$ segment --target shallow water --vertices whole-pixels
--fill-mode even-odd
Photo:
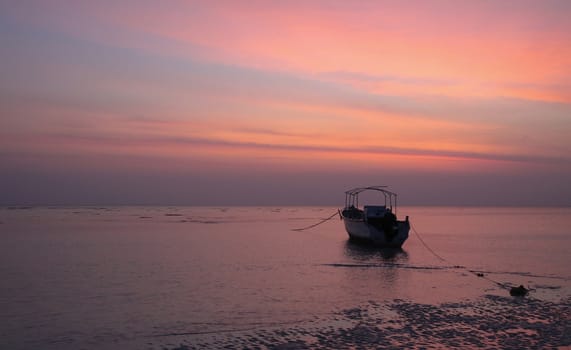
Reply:
[[[522,343],[509,343],[509,331],[503,344],[498,337],[454,328],[461,321],[451,305],[458,305],[463,314],[480,315],[465,322],[483,324],[492,318],[505,325],[501,315],[491,312],[485,317],[477,313],[491,305],[497,308],[515,308],[529,323],[511,328],[534,339],[540,332],[531,326],[533,317],[548,325],[541,329],[548,342],[537,343],[537,347],[571,345],[569,336],[569,302],[571,295],[571,208],[399,208],[399,216],[408,215],[420,237],[443,261],[426,248],[414,231],[401,250],[385,250],[349,243],[341,222],[335,218],[307,231],[292,231],[333,215],[337,208],[286,207],[282,208],[119,207],[103,208],[0,208],[0,272],[3,280],[0,292],[0,349],[68,349],[89,348],[108,349],[238,347],[318,348],[378,345],[382,336],[387,347],[436,347],[456,332],[458,345],[516,347]],[[449,325],[446,332],[414,333],[403,320],[417,313],[426,314],[416,326],[425,330],[437,321]],[[533,290],[525,299],[510,297],[506,288],[521,284]],[[376,331],[363,326],[375,323],[389,325]],[[539,310],[551,310],[548,315]]]

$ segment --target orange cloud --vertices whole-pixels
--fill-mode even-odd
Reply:
[[[158,13],[156,17],[121,14],[121,21],[134,29],[152,33],[180,42],[212,48],[210,59],[235,64],[310,74],[342,70],[381,76],[389,75],[402,77],[409,80],[377,84],[370,91],[387,94],[442,94],[450,96],[504,96],[555,101],[570,101],[568,93],[551,88],[566,71],[571,60],[571,49],[565,43],[570,41],[571,29],[569,25],[531,32],[527,28],[534,25],[543,26],[541,11],[545,10],[544,16],[553,16],[553,10],[548,7],[499,15],[503,8],[480,4],[457,4],[450,9],[426,6],[411,7],[404,4],[389,7],[384,3],[329,11],[322,8],[309,6],[302,11],[295,6],[258,4],[254,6],[225,2],[223,5],[193,9],[193,5],[185,8],[176,16]],[[528,89],[514,88],[517,84],[524,84],[535,83],[535,88]],[[433,79],[433,84],[415,84],[415,79]],[[192,20],[195,10],[205,17],[200,20]],[[437,80],[454,81],[454,84],[438,84]],[[438,14],[441,9],[446,15]]]
[[[568,69],[571,58],[569,21],[554,20],[555,25],[546,24],[530,10],[523,9],[517,14],[501,12],[491,4],[454,4],[455,16],[439,6],[373,3],[327,7],[298,4],[219,2],[214,5],[190,3],[176,5],[177,12],[119,5],[111,12],[99,5],[78,5],[86,22],[38,18],[76,39],[58,46],[45,61],[33,66],[48,83],[33,81],[22,94],[32,96],[21,104],[0,107],[12,117],[5,125],[2,138],[6,151],[42,154],[79,155],[115,154],[231,164],[270,164],[281,168],[342,167],[385,167],[402,169],[481,170],[484,165],[493,168],[508,167],[516,163],[553,163],[560,159],[566,162],[570,144],[566,141],[569,124],[563,117],[570,108],[565,104],[534,104],[519,100],[504,108],[506,96],[526,100],[570,102]],[[39,104],[35,96],[44,94],[46,101],[66,106],[59,108]],[[529,25],[547,29],[527,30]],[[37,107],[25,105],[31,99]]]

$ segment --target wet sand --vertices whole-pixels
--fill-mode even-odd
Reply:
[[[329,316],[297,324],[238,330],[228,330],[205,334],[172,335],[158,341],[148,343],[150,348],[157,346],[163,349],[179,350],[212,348],[218,349],[404,349],[485,348],[518,349],[563,349],[571,347],[571,299],[558,303],[537,300],[529,298],[486,295],[475,301],[434,305],[416,303],[404,300],[397,300],[383,304],[371,301],[367,304],[333,313]]]

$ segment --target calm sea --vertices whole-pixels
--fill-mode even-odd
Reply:
[[[35,208],[0,208],[0,349],[121,349],[190,348],[199,342],[205,347],[271,347],[285,342],[284,348],[304,348],[316,334],[325,334],[324,327],[340,328],[339,322],[364,322],[364,315],[353,316],[346,310],[378,310],[388,304],[384,319],[402,319],[406,305],[426,306],[463,305],[474,312],[483,298],[494,302],[511,300],[505,287],[523,284],[532,290],[526,300],[555,308],[560,314],[553,322],[569,323],[569,301],[571,294],[571,208],[501,208],[399,207],[399,217],[409,216],[415,230],[438,257],[429,251],[414,232],[400,251],[376,249],[348,242],[342,223],[337,217],[306,231],[292,230],[313,224],[335,213],[334,207],[240,207],[218,208],[184,207],[33,207]],[[551,333],[556,345],[568,345],[569,337],[555,335],[570,330],[568,325],[556,324]],[[392,339],[394,347],[407,344],[405,337]],[[334,342],[319,343],[320,337],[312,344],[326,348]],[[396,310],[402,314],[390,316]]]

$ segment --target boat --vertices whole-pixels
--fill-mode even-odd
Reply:
[[[382,247],[400,248],[408,238],[410,229],[409,216],[404,220],[397,220],[397,194],[387,190],[387,186],[371,186],[354,188],[345,192],[345,207],[340,211],[340,215],[350,239],[352,240],[369,242]],[[380,200],[378,204],[374,205],[365,205],[359,209],[359,195],[366,191],[371,191],[379,194]]]

